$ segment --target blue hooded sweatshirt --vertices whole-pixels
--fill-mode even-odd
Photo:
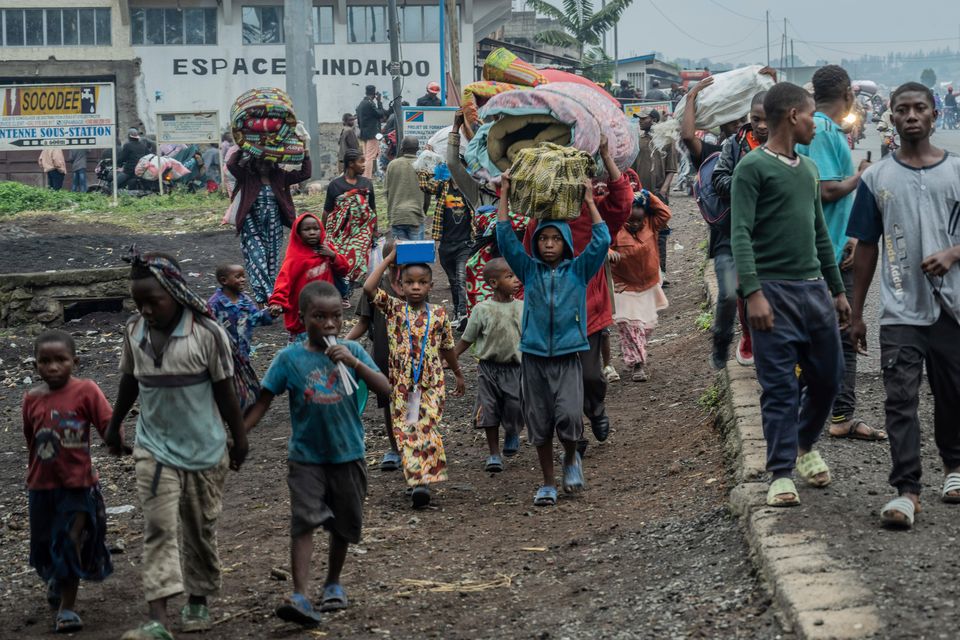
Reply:
[[[509,221],[497,222],[497,239],[500,252],[524,286],[524,304],[520,352],[543,357],[554,357],[589,350],[587,335],[586,300],[587,284],[603,265],[611,240],[607,225],[602,222],[593,225],[591,241],[579,256],[574,258],[572,236],[568,223],[561,221],[545,221],[540,223],[532,238],[532,257],[526,253],[522,244],[517,238]],[[541,261],[537,247],[540,233],[548,227],[557,227],[564,241],[563,259],[554,268]]]

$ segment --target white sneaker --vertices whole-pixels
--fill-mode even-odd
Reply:
[[[622,377],[612,365],[608,365],[603,368],[602,372],[605,378],[608,383],[620,381]]]

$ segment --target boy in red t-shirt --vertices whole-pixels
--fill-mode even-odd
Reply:
[[[96,472],[90,457],[90,428],[94,427],[102,437],[112,415],[111,407],[96,383],[90,380],[71,377],[77,360],[74,341],[70,335],[61,331],[46,331],[35,342],[35,367],[43,383],[27,392],[23,400],[23,429],[29,450],[29,462],[27,480],[31,534],[30,564],[48,584],[48,602],[59,609],[54,629],[60,633],[79,631],[83,625],[78,615],[73,611],[80,579],[100,581],[112,573],[110,556],[105,544],[106,522],[105,507]]]

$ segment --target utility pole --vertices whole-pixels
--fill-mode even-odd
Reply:
[[[293,103],[298,119],[302,120],[311,136],[309,148],[310,154],[315,160],[319,159],[318,111],[315,66],[313,8],[311,0],[284,0],[284,32],[286,68],[286,91]],[[313,178],[319,178],[320,162],[313,163]]]
[[[459,27],[457,17],[457,5],[456,0],[445,0],[446,21],[450,47],[450,53],[448,66],[450,70],[452,83],[453,86],[452,91],[448,88],[447,92],[459,97],[460,93],[461,88],[460,65],[460,44]],[[443,104],[447,105],[447,98],[443,95]],[[459,106],[459,98],[455,101]]]
[[[613,36],[614,44],[614,83],[619,85],[619,75],[618,62],[619,58],[618,53],[618,35],[619,19],[614,26],[614,32]]]
[[[604,31],[602,35],[602,48],[605,55],[607,54],[607,40],[606,31]],[[606,0],[601,0],[601,10],[605,9],[606,4]]]
[[[392,78],[392,87],[393,91],[392,110],[394,114],[396,123],[397,146],[398,150],[403,136],[403,121],[401,91],[401,71],[402,67],[400,58],[398,12],[396,0],[388,0],[388,26],[391,60],[389,67]]]
[[[767,60],[767,66],[770,67],[770,42],[769,19],[769,9],[766,12],[766,38]]]
[[[794,41],[791,37],[790,44],[790,62],[791,76],[795,75],[792,73],[795,67]],[[792,77],[791,80],[792,82]]]

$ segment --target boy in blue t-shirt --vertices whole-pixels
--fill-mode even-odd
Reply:
[[[339,340],[329,347],[325,339],[339,335],[343,321],[341,296],[333,285],[323,282],[313,282],[304,287],[299,296],[300,317],[306,328],[307,340],[284,348],[276,356],[263,380],[261,395],[244,420],[247,431],[251,430],[265,414],[275,396],[288,390],[292,431],[288,446],[288,483],[291,501],[291,553],[294,593],[275,611],[280,618],[307,626],[315,626],[320,618],[306,595],[313,544],[313,531],[322,526],[330,531],[329,565],[320,611],[328,611],[345,608],[348,600],[339,582],[349,543],[359,543],[362,524],[362,509],[367,487],[364,457],[364,429],[361,419],[367,396],[367,386],[377,394],[390,394],[389,382],[358,342]],[[355,391],[348,391],[348,381],[342,379],[342,363],[358,378]]]

